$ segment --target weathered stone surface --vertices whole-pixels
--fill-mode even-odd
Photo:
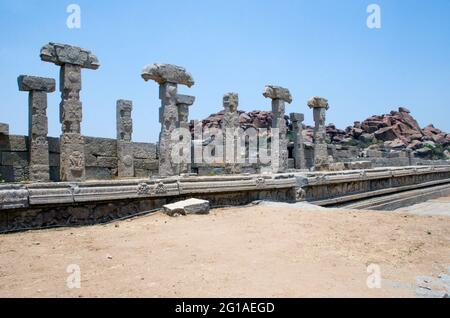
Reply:
[[[61,66],[65,64],[69,64],[81,66],[82,68],[95,69],[99,68],[100,64],[96,56],[90,51],[82,48],[69,45],[65,44],[53,43],[51,42],[42,47],[40,54],[41,59],[44,61],[53,63]]]
[[[285,114],[285,103],[292,103],[292,98],[288,89],[276,86],[267,85],[264,90],[263,97],[272,99],[272,112],[273,116],[272,123],[272,128],[274,131],[278,131],[278,134],[272,134],[272,147],[271,151],[272,157],[272,166],[273,172],[285,172],[288,168],[288,162],[289,154],[288,150],[287,125]],[[278,147],[276,146],[278,142]]]
[[[229,93],[224,95],[223,99],[224,113],[223,121],[224,135],[224,149],[223,153],[224,155],[225,173],[230,174],[235,174],[240,172],[240,165],[238,161],[238,157],[240,154],[240,140],[239,136],[240,118],[238,111],[239,97],[237,93]]]
[[[19,90],[22,91],[35,91],[50,92],[54,92],[56,84],[55,85],[55,80],[51,78],[47,78],[24,75],[20,75],[18,78],[18,82]]]
[[[66,133],[61,135],[60,146],[61,151],[60,154],[60,177],[62,181],[80,181],[85,179],[85,163],[84,140],[80,134],[76,133]]]
[[[85,164],[84,141],[81,132],[82,110],[82,104],[80,100],[80,92],[82,87],[81,76],[81,68],[96,69],[100,66],[97,57],[88,50],[65,44],[49,43],[41,49],[41,57],[42,61],[50,62],[55,64],[61,66],[60,75],[60,88],[62,100],[60,106],[60,121],[62,125],[62,132],[60,148],[61,155],[60,158],[60,176],[62,181],[82,181],[85,177]]]
[[[177,102],[178,94],[178,84],[182,84],[190,87],[195,84],[192,76],[183,68],[178,66],[167,64],[155,64],[145,67],[142,73],[142,78],[146,81],[153,80],[160,84],[160,91],[159,96],[161,101],[160,114],[161,131],[159,139],[159,174],[162,176],[168,176],[179,175],[184,166],[183,162],[179,162],[172,157],[172,151],[174,144],[172,140],[172,135],[179,126],[179,111]]]
[[[1,155],[1,162],[2,166],[24,166],[28,165],[28,152],[2,152]]]
[[[327,111],[329,108],[328,100],[324,98],[315,96],[309,99],[307,105],[311,108],[325,108]]]
[[[135,177],[135,171],[133,153],[133,148],[131,142],[123,141],[118,141],[117,146],[118,158],[117,162],[118,170],[118,176],[123,178],[130,177]]]
[[[187,72],[185,68],[179,66],[168,64],[164,64],[154,63],[156,64],[149,65],[144,68],[141,75],[145,81],[152,80],[156,81],[160,85],[170,82],[169,83],[185,85],[191,87],[195,84],[194,80],[189,72]]]
[[[30,146],[29,147],[29,176],[31,181],[45,182],[50,180],[49,167],[49,150],[47,137],[48,131],[47,106],[47,93],[55,91],[55,80],[50,78],[46,78],[22,75],[18,79],[19,90],[24,91],[29,91],[29,134],[28,134]]]
[[[15,185],[9,184],[11,185],[0,185],[0,210],[7,209],[25,208],[28,207],[28,191],[20,185]]]
[[[292,124],[292,129],[294,137],[294,149],[293,153],[294,157],[294,165],[295,169],[306,169],[305,155],[304,151],[303,128],[304,114],[296,113],[290,113],[290,117]]]
[[[133,128],[131,115],[133,107],[131,101],[123,100],[118,100],[116,110],[117,116],[117,157],[118,177],[134,177],[134,162],[132,144],[131,144]]]
[[[137,159],[151,159],[158,160],[157,149],[157,148],[156,144],[148,143],[144,143],[134,142],[132,145],[133,152],[133,157]]]
[[[0,123],[0,135],[9,135],[9,125],[5,123]]]
[[[314,136],[314,160],[315,166],[326,165],[329,163],[328,153],[326,141],[326,137],[327,137],[325,124],[326,118],[326,112],[329,108],[328,100],[324,98],[318,97],[313,97],[308,101],[307,105],[313,109],[314,121],[315,121]]]
[[[187,199],[189,200],[181,201],[176,203],[165,205],[163,207],[163,211],[167,214],[171,216],[181,215],[198,214],[209,214],[210,209],[210,205],[209,201],[197,199]]]
[[[185,129],[189,131],[189,107],[191,107],[195,101],[195,96],[183,95],[177,94],[176,99],[178,110],[178,117],[177,128]],[[183,150],[183,153],[180,154],[181,161],[179,165],[179,171],[181,174],[190,173],[191,171],[191,163],[190,140],[184,140],[183,138],[182,142],[184,142],[186,147],[184,148],[189,148],[189,151]]]
[[[177,104],[183,104],[189,106],[193,105],[195,101],[196,98],[194,96],[178,94],[176,97],[176,100]]]
[[[118,100],[116,106],[117,133],[117,141],[131,141],[132,139],[133,127],[133,123],[131,114],[133,109],[132,101],[124,100]]]
[[[95,156],[112,157],[117,157],[117,146],[116,148],[117,141],[114,139],[91,137],[85,136],[87,137],[83,137],[85,144],[85,153],[91,155]]]
[[[290,104],[292,101],[292,97],[290,91],[287,89],[282,87],[270,85],[267,85],[264,90],[263,95],[265,98],[276,99],[280,99]]]

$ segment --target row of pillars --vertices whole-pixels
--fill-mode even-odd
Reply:
[[[193,86],[195,83],[191,74],[181,67],[168,64],[153,64],[145,67],[142,73],[144,81],[152,80],[160,84],[160,98],[161,102],[160,115],[161,131],[159,141],[159,175],[164,176],[172,176],[189,170],[183,169],[171,159],[173,144],[171,137],[174,130],[180,127],[179,121],[187,123],[188,106],[193,104],[194,98],[190,96],[189,104],[178,102],[188,96],[178,95],[178,85]],[[272,100],[272,110],[273,116],[272,127],[279,131],[278,141],[279,147],[272,149],[272,158],[278,158],[278,164],[275,172],[285,172],[288,168],[288,140],[285,116],[286,103],[292,103],[292,98],[289,90],[282,87],[269,85],[264,88],[263,96]],[[314,150],[315,164],[325,164],[328,159],[325,124],[325,113],[329,106],[326,98],[314,97],[308,101],[308,106],[313,109],[315,125],[314,136],[315,143]],[[294,156],[296,169],[306,169],[302,131],[304,114],[293,113],[289,115],[293,124],[294,140]],[[239,127],[239,115],[238,110],[239,98],[237,93],[228,93],[223,97],[224,114],[223,127],[226,131],[232,131],[236,132]],[[225,150],[224,148],[225,172],[232,174],[240,172],[240,166],[237,162],[238,145],[239,135],[225,133],[224,138]],[[229,157],[226,152],[233,154],[235,160],[228,161]],[[233,142],[226,142],[229,137]],[[227,149],[230,145],[235,149]]]
[[[85,179],[85,164],[84,141],[81,131],[82,113],[82,104],[80,98],[80,92],[82,87],[81,72],[82,68],[96,70],[100,65],[98,59],[91,51],[77,47],[64,44],[49,43],[41,49],[40,56],[43,61],[52,63],[60,67],[60,90],[61,94],[60,113],[61,132],[60,141],[60,181],[81,181]],[[173,143],[171,139],[172,133],[176,128],[189,128],[189,107],[194,104],[196,97],[178,94],[178,85],[192,87],[195,83],[191,74],[181,67],[168,64],[154,64],[144,67],[142,77],[145,81],[152,80],[157,82],[160,86],[159,96],[161,103],[159,114],[161,129],[159,140],[159,176],[171,176],[190,171],[190,162],[175,164],[171,157]],[[48,122],[46,113],[47,105],[47,94],[55,91],[55,79],[21,75],[18,79],[19,90],[29,92],[29,131],[30,153],[30,180],[35,181],[49,181]],[[119,100],[117,104],[117,131],[118,173],[119,177],[134,177],[132,142],[132,121],[131,114],[133,106],[131,101]],[[279,149],[272,149],[279,159],[279,167],[277,172],[285,172],[288,167],[288,146],[287,127],[285,117],[285,105],[293,101],[288,89],[276,86],[266,86],[262,96],[272,99],[273,127],[279,129]],[[315,164],[324,163],[328,158],[325,140],[325,112],[328,108],[328,103],[324,98],[315,97],[308,102],[308,106],[314,109],[315,131]],[[304,118],[303,114],[293,113],[290,116],[293,126],[295,140],[294,145],[294,154],[297,169],[305,169],[305,164],[302,125]],[[237,93],[230,93],[224,96],[223,104],[225,109],[224,124],[225,128],[239,128],[239,116],[237,110],[239,101]],[[236,162],[225,165],[228,173],[239,173],[239,166]],[[227,136],[236,140],[231,144],[236,144],[239,136]]]

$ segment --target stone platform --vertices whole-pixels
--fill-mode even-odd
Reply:
[[[204,177],[192,176],[157,179],[135,179],[107,181],[13,184],[0,184],[0,232],[56,226],[88,225],[107,222],[112,220],[158,210],[167,204],[191,198],[196,198],[210,201],[211,207],[238,206],[261,200],[291,203],[305,201],[322,206],[333,206],[347,204],[359,204],[365,200],[382,200],[383,196],[398,194],[407,195],[408,191],[430,189],[434,187],[446,187],[450,185],[450,166],[417,166],[397,168],[381,168],[351,171],[331,172],[300,172],[266,175],[245,175]],[[410,204],[418,203],[415,199]]]

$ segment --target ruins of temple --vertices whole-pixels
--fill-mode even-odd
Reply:
[[[402,107],[388,115],[374,117],[341,131],[326,121],[326,113],[333,105],[324,97],[313,97],[305,103],[295,101],[288,88],[268,84],[263,91],[263,97],[271,100],[271,109],[246,113],[239,109],[239,96],[237,92],[226,93],[223,98],[223,110],[206,121],[195,121],[189,118],[189,109],[195,106],[195,96],[177,94],[179,84],[191,88],[195,83],[193,77],[184,67],[168,64],[150,64],[143,69],[141,76],[145,81],[152,80],[158,84],[161,104],[159,111],[160,133],[158,143],[133,143],[133,102],[129,100],[118,100],[116,106],[117,139],[84,136],[81,130],[82,106],[80,95],[83,69],[98,70],[101,63],[91,51],[66,44],[48,43],[41,48],[40,60],[60,66],[59,86],[61,94],[60,113],[61,133],[59,137],[48,137],[47,95],[55,92],[56,80],[26,74],[18,77],[19,90],[28,92],[29,132],[27,136],[11,135],[7,124],[0,123],[0,178],[6,183],[0,186],[0,209],[9,213],[0,213],[0,229],[13,229],[32,225],[65,222],[83,223],[152,209],[177,198],[196,196],[207,198],[217,205],[228,203],[242,204],[266,198],[288,202],[306,200],[322,205],[341,204],[365,198],[432,185],[441,186],[450,179],[450,136],[431,126],[421,129],[406,108]],[[209,148],[215,157],[211,162],[198,157],[198,145]],[[222,138],[215,135],[202,139],[203,130],[211,128],[224,132]],[[63,211],[67,216],[57,222],[51,215]],[[314,120],[314,128],[303,124],[307,115]],[[104,212],[110,201],[115,201],[114,212]],[[306,105],[312,110],[312,115],[306,114]],[[305,109],[302,113],[296,112],[296,107]],[[287,104],[292,112],[286,113]],[[39,212],[43,216],[37,221]],[[157,89],[153,84],[149,89]]]

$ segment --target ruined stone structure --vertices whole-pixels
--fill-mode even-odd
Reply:
[[[328,164],[328,153],[326,139],[326,129],[325,125],[326,117],[326,112],[329,108],[328,100],[320,97],[314,97],[309,100],[307,105],[313,110],[314,120],[315,124],[314,133],[314,162],[316,166],[324,165]]]
[[[194,197],[207,200],[214,206],[249,204],[257,199],[288,202],[305,201],[324,206],[346,205],[364,208],[387,208],[426,197],[450,193],[450,161],[426,161],[411,154],[413,150],[424,152],[419,145],[449,147],[450,136],[430,126],[422,130],[406,109],[402,108],[388,116],[375,117],[342,131],[331,125],[325,128],[325,114],[329,106],[327,99],[315,97],[308,101],[308,106],[313,109],[315,127],[305,127],[306,143],[303,139],[303,114],[291,113],[289,117],[285,116],[285,105],[293,101],[288,89],[276,86],[266,86],[262,96],[272,99],[272,112],[255,111],[251,117],[238,109],[239,99],[236,93],[226,94],[223,99],[224,111],[208,127],[225,129],[225,164],[192,163],[187,160],[179,162],[173,161],[173,150],[178,142],[173,133],[178,128],[191,129],[189,122],[189,107],[194,104],[195,97],[178,94],[178,85],[194,86],[194,79],[183,67],[167,64],[155,64],[145,67],[142,73],[143,80],[155,80],[160,86],[160,117],[161,129],[159,145],[133,142],[132,101],[117,100],[117,139],[86,137],[81,135],[82,107],[80,99],[82,68],[96,69],[100,66],[97,58],[89,51],[69,45],[50,43],[41,48],[41,60],[61,66],[60,85],[62,100],[60,106],[61,138],[47,137],[47,93],[55,91],[55,80],[29,76],[19,76],[19,90],[29,92],[29,136],[9,135],[9,125],[0,123],[0,232],[47,226],[93,224],[160,208],[165,204]],[[239,129],[266,128],[272,126],[272,167],[268,167],[272,172],[261,169],[261,163],[241,163],[241,137]],[[375,142],[363,150],[348,141],[367,142],[371,133],[392,149],[401,142],[409,145],[407,151],[385,151]],[[209,145],[210,141],[200,137],[188,145]],[[293,144],[288,141],[288,126],[292,127]],[[209,177],[186,175],[194,170]],[[293,158],[289,158],[289,147],[293,147]],[[392,165],[407,166],[403,168],[385,168]],[[230,176],[216,176],[216,172]],[[333,143],[327,144],[327,135]],[[70,182],[44,182],[49,180]],[[303,170],[314,167],[315,171]]]
[[[289,158],[288,148],[287,127],[285,117],[285,103],[291,104],[292,98],[289,90],[285,88],[277,86],[267,85],[263,93],[263,97],[272,99],[272,111],[273,115],[272,128],[279,133],[272,135],[272,146],[277,143],[276,137],[278,137],[279,147],[272,147],[272,164],[274,172],[285,172],[288,168],[288,156]]]
[[[188,133],[189,129],[189,108],[194,104],[195,100],[194,96],[185,95],[177,94],[178,119],[177,128],[186,130],[185,133]],[[182,174],[191,173],[191,153],[188,152],[188,154],[180,154],[181,161],[179,167],[179,172]],[[190,141],[189,145],[185,145],[190,148]],[[187,151],[186,149],[183,151]]]
[[[239,103],[239,97],[237,93],[229,93],[223,96],[224,117],[223,121],[224,135],[224,158],[225,172],[228,174],[235,174],[240,172],[240,165],[238,159],[241,155],[241,147],[239,133],[239,114],[237,110]]]
[[[179,124],[177,100],[179,84],[192,87],[195,83],[191,75],[183,68],[175,65],[165,64],[152,64],[144,68],[142,72],[142,78],[146,81],[153,80],[160,85],[160,91],[159,95],[161,102],[160,115],[161,131],[159,139],[159,174],[162,176],[169,176],[178,175],[180,171],[180,163],[177,163],[172,160],[172,149],[173,147],[172,134]]]
[[[82,104],[80,100],[81,82],[81,69],[85,68],[94,70],[99,68],[100,64],[96,56],[89,51],[81,48],[63,44],[49,43],[41,49],[40,57],[44,61],[56,64],[61,67],[60,74],[60,88],[62,100],[60,106],[60,121],[62,125],[60,168],[60,177],[62,181],[77,181],[85,179],[85,163],[84,144],[83,137],[81,133],[82,109]]]
[[[303,128],[304,114],[296,113],[290,113],[290,117],[292,124],[292,129],[294,141],[294,146],[293,153],[295,164],[295,169],[306,169],[305,156],[304,142],[303,137]]]
[[[134,177],[134,165],[132,151],[132,142],[133,124],[131,115],[133,107],[132,102],[127,100],[118,100],[116,105],[117,135],[117,143],[118,165],[118,177]]]
[[[21,75],[18,79],[19,90],[29,92],[29,148],[29,180],[38,182],[45,181],[49,181],[49,150],[47,137],[48,131],[47,104],[47,93],[55,92],[55,80],[50,78],[44,78],[31,76]]]

